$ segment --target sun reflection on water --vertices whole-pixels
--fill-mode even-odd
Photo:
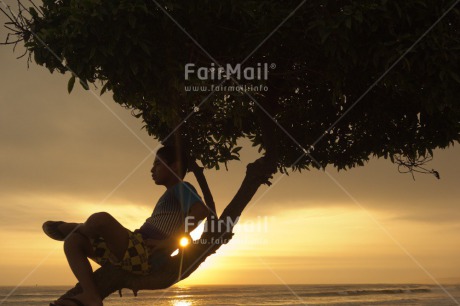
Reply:
[[[176,306],[191,306],[192,304],[191,302],[182,300],[175,300],[171,303],[174,303],[171,305]]]

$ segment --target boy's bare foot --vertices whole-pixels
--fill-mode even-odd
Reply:
[[[92,295],[88,295],[84,293],[75,296],[71,298],[65,298],[58,300],[54,302],[54,305],[59,306],[102,306],[103,304],[101,300],[101,299],[96,296]]]
[[[77,226],[82,225],[79,223],[72,223],[62,222],[58,227],[59,231],[67,237],[69,235],[73,232],[74,232]]]
[[[62,241],[72,232],[76,229],[75,228],[80,224],[78,223],[69,223],[61,221],[46,221],[42,226],[42,228],[46,235],[55,240]]]

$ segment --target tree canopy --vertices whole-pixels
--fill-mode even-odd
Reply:
[[[44,0],[42,6],[28,9],[31,16],[20,34],[34,61],[50,70],[68,74],[70,91],[77,77],[86,88],[90,82],[103,86],[101,92],[112,91],[115,102],[133,110],[134,114],[143,119],[148,133],[161,140],[192,112],[180,129],[181,136],[194,155],[208,169],[238,158],[237,138],[248,137],[256,147],[265,148],[258,115],[261,106],[293,137],[283,132],[274,133],[278,149],[277,168],[282,171],[292,166],[293,170],[332,165],[342,170],[362,164],[372,156],[391,158],[400,155],[412,158],[429,155],[435,147],[443,148],[459,140],[460,105],[457,95],[460,89],[460,21],[460,11],[458,6],[451,11],[381,80],[332,129],[328,129],[429,27],[437,21],[453,1],[335,1],[315,0],[305,2],[293,13],[300,1],[177,1],[107,0]],[[247,92],[216,91],[201,103],[210,93],[183,90],[188,85],[218,85],[222,80],[200,80],[194,75],[185,81],[184,68],[188,62],[203,67],[240,63],[245,60],[243,67],[256,67],[258,63],[276,64],[265,80],[250,81],[239,80],[238,84],[266,85],[267,91]],[[303,152],[298,144],[307,149],[318,163],[306,155],[296,163]],[[283,25],[259,47],[260,43],[284,21]],[[230,78],[224,85],[236,84]]]
[[[149,134],[164,142],[180,123],[177,136],[190,151],[194,161],[200,161],[205,168],[217,168],[239,157],[237,139],[247,138],[265,154],[263,158],[249,164],[247,173],[237,193],[220,217],[238,218],[261,184],[268,183],[273,173],[325,167],[331,165],[341,170],[363,165],[372,156],[388,158],[415,166],[432,156],[433,149],[446,147],[460,141],[460,106],[458,94],[460,90],[460,10],[455,1],[437,0],[398,1],[394,0],[356,1],[351,0],[267,1],[251,1],[99,0],[43,0],[43,4],[26,7],[19,2],[22,10],[19,16],[4,10],[11,20],[7,25],[12,31],[6,43],[24,43],[29,60],[69,77],[69,92],[79,82],[87,89],[95,85],[102,92],[112,92],[115,101],[143,120]],[[102,275],[100,283],[102,297],[124,287],[136,289],[166,287],[175,281],[175,272],[168,278],[163,274],[140,279],[122,272],[103,267],[95,274]],[[202,79],[199,74],[193,73],[186,77],[186,64],[207,68],[209,74],[228,64],[233,67],[241,62],[244,67],[270,67],[266,77],[259,80],[237,79]],[[218,249],[219,245],[209,247],[198,244],[188,253],[186,277],[208,256]],[[187,86],[209,86],[218,84],[263,86],[267,90],[239,92],[232,90],[187,90]],[[200,183],[207,204],[213,207],[213,200],[201,169],[193,162],[192,170]]]

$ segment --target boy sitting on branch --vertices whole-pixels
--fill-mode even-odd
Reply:
[[[201,221],[207,217],[210,211],[198,194],[196,190],[190,183],[183,181],[188,168],[186,154],[173,146],[164,146],[158,150],[151,171],[155,184],[165,186],[167,189],[157,202],[152,214],[139,229],[131,231],[122,226],[116,219],[106,212],[100,212],[93,214],[83,223],[70,223],[59,221],[48,221],[43,224],[43,230],[50,238],[64,242],[64,251],[70,267],[84,292],[71,298],[66,298],[55,301],[53,305],[65,306],[69,305],[102,306],[102,300],[97,291],[92,269],[88,258],[101,265],[109,263],[136,274],[147,275],[163,264],[173,251],[179,248],[179,241],[185,237],[189,238],[190,232],[198,226]]]

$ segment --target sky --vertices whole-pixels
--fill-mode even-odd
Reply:
[[[434,159],[427,167],[437,169],[441,176],[440,181],[430,175],[417,175],[415,182],[409,174],[401,174],[389,160],[372,160],[363,167],[344,172],[329,168],[324,171],[313,170],[288,175],[275,174],[272,187],[262,186],[243,213],[233,240],[204,262],[200,268],[181,284],[316,284],[353,283],[441,283],[460,282],[460,211],[459,207],[460,151],[458,144],[446,150],[436,150]],[[7,46],[0,47],[0,285],[70,285],[76,282],[66,262],[61,243],[50,239],[41,231],[41,224],[47,220],[84,222],[91,213],[106,210],[131,230],[138,228],[151,213],[165,187],[155,185],[150,176],[154,153],[161,146],[142,129],[142,122],[114,102],[109,93],[100,97],[97,90],[85,91],[77,83],[71,95],[67,91],[68,75],[50,74],[48,70],[33,64],[27,69],[26,59],[15,59],[22,53]],[[229,170],[205,171],[219,214],[225,208],[241,184],[246,164],[258,158],[258,152],[242,139],[241,161],[230,161]],[[193,175],[189,173],[185,179],[200,189]],[[0,39],[5,38],[5,29],[0,29]]]

